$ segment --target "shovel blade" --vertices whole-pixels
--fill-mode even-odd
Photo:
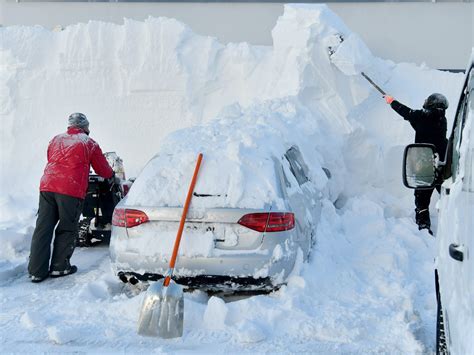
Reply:
[[[138,322],[138,334],[145,336],[153,336],[167,339],[171,338],[182,337],[183,333],[184,301],[183,290],[181,286],[171,281],[168,287],[163,286],[163,280],[152,284],[148,289],[143,302]]]

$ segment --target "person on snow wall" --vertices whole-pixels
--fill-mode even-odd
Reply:
[[[404,105],[396,100],[391,96],[387,95],[384,96],[385,100],[391,107],[395,111],[411,124],[416,133],[415,138],[415,143],[429,143],[435,145],[437,152],[441,159],[445,157],[447,142],[446,134],[447,132],[447,121],[445,116],[445,112],[449,105],[447,98],[443,95],[438,93],[433,93],[427,97],[421,110],[414,110]],[[428,229],[429,233],[432,234],[429,210],[429,206],[432,194],[434,189],[415,189],[415,204],[416,222],[420,230],[423,229]],[[440,192],[440,186],[436,186],[438,193]]]
[[[49,276],[58,277],[72,274],[77,271],[77,267],[69,263],[74,250],[76,237],[78,233],[78,221],[82,211],[83,203],[88,187],[88,178],[91,164],[96,173],[106,179],[113,179],[114,173],[103,154],[98,144],[89,137],[89,123],[85,115],[81,113],[74,113],[69,116],[67,132],[56,136],[50,141],[47,152],[47,164],[40,182],[40,188],[39,207],[35,229],[32,237],[28,271],[32,282],[41,282]],[[53,230],[55,235],[50,264],[50,253]]]

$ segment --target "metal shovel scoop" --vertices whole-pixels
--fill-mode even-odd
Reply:
[[[203,155],[199,153],[191,183],[183,210],[176,238],[172,255],[170,260],[169,269],[163,281],[159,281],[150,285],[145,296],[142,306],[138,322],[138,334],[146,336],[155,336],[168,339],[171,338],[181,337],[183,333],[184,307],[183,287],[171,280],[173,273],[186,218]]]
[[[143,303],[138,322],[138,334],[146,336],[154,336],[164,338],[172,338],[181,337],[183,333],[184,301],[183,292],[183,288],[172,280],[168,286],[164,286],[163,282],[155,282],[149,287]]]

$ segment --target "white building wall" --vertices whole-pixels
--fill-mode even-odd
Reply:
[[[338,14],[353,31],[359,33],[374,53],[378,56],[400,62],[426,63],[429,67],[445,69],[463,69],[467,63],[474,41],[474,2],[413,3],[395,2],[387,3],[330,3],[329,7]],[[175,18],[187,24],[197,33],[214,36],[225,42],[236,42],[245,41],[253,44],[272,45],[271,31],[283,10],[283,4],[275,3],[126,3],[48,2],[15,2],[11,0],[0,0],[0,24],[4,26],[17,25],[40,25],[51,28],[92,20],[98,20],[121,23],[124,17],[142,20],[149,16],[163,16]]]

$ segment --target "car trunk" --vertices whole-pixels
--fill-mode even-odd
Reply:
[[[266,211],[251,209],[227,208],[211,208],[201,209],[191,208],[188,212],[186,222],[183,233],[183,238],[192,238],[201,235],[212,235],[214,249],[229,250],[251,250],[256,249],[261,245],[264,233],[258,232],[243,226],[238,223],[241,218],[246,215]],[[182,212],[182,207],[134,207],[134,209],[138,209],[146,214],[149,220],[147,223],[127,229],[128,238],[140,237],[146,227],[146,234],[152,233],[156,233],[156,237],[160,238],[160,233],[165,234],[177,232]]]

